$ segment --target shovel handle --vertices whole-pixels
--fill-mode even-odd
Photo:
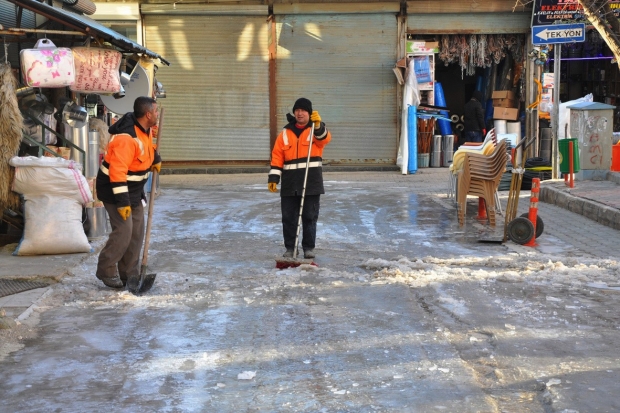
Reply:
[[[148,208],[148,214],[145,239],[144,244],[144,248],[141,266],[141,280],[143,280],[143,276],[146,274],[146,270],[148,258],[148,252],[150,241],[150,237],[152,221],[152,215],[155,197],[156,182],[158,175],[157,171],[153,169],[151,177],[151,187]],[[157,134],[157,149],[159,152],[161,145],[161,134],[164,116],[164,108],[162,107],[160,111]]]

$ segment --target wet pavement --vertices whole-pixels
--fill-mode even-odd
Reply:
[[[489,228],[475,220],[476,199],[469,201],[466,227],[458,227],[454,202],[445,197],[448,183],[446,169],[423,169],[413,176],[378,171],[325,173],[327,194],[322,197],[317,240],[318,266],[276,271],[274,258],[283,252],[278,195],[267,193],[265,174],[161,176],[162,195],[156,200],[149,268],[159,274],[152,292],[144,298],[106,288],[93,277],[97,254],[80,254],[64,257],[31,257],[23,272],[25,278],[46,279],[58,272],[48,293],[27,308],[31,314],[20,319],[21,325],[4,334],[0,362],[3,378],[0,389],[6,411],[123,411],[320,412],[431,411],[466,412],[591,412],[620,410],[613,391],[620,376],[620,365],[615,344],[618,340],[618,231],[551,203],[538,204],[546,228],[536,247],[477,242]],[[22,257],[12,257],[3,249],[1,276],[19,273]],[[519,213],[527,212],[529,191],[522,191]],[[546,183],[553,194],[567,192],[556,183]]]

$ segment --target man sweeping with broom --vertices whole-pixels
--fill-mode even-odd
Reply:
[[[331,141],[331,134],[326,128],[318,112],[313,110],[311,101],[305,98],[298,98],[293,107],[293,116],[287,114],[288,123],[276,139],[271,158],[271,168],[268,178],[268,187],[271,192],[277,192],[277,184],[281,181],[281,188],[280,193],[284,243],[286,250],[283,257],[289,259],[296,259],[300,220],[303,225],[302,245],[305,259],[311,259],[315,257],[316,226],[318,220],[320,204],[320,195],[325,193],[323,184],[322,169],[322,160],[323,148]]]

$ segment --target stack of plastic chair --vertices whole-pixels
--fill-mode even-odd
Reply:
[[[456,176],[461,169],[462,169],[465,153],[469,152],[482,153],[487,155],[491,153],[497,144],[497,136],[493,127],[487,134],[483,142],[479,143],[468,142],[462,144],[453,156],[453,161],[449,169],[449,183],[448,198],[454,197],[456,202]]]
[[[467,196],[470,195],[480,197],[484,199],[486,206],[489,223],[492,227],[496,225],[495,215],[496,205],[496,192],[506,167],[507,158],[506,147],[506,141],[502,140],[495,148],[493,152],[489,155],[480,154],[472,152],[466,153],[464,158],[463,167],[457,174],[457,208],[459,225],[463,227],[465,219],[466,205]]]

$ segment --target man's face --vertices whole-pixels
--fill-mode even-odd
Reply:
[[[310,119],[310,115],[306,110],[300,109],[296,109],[294,112],[297,124],[302,125],[306,125],[308,124]]]
[[[146,116],[150,127],[157,125],[158,121],[158,111],[157,106],[155,103],[151,111],[147,112]]]

